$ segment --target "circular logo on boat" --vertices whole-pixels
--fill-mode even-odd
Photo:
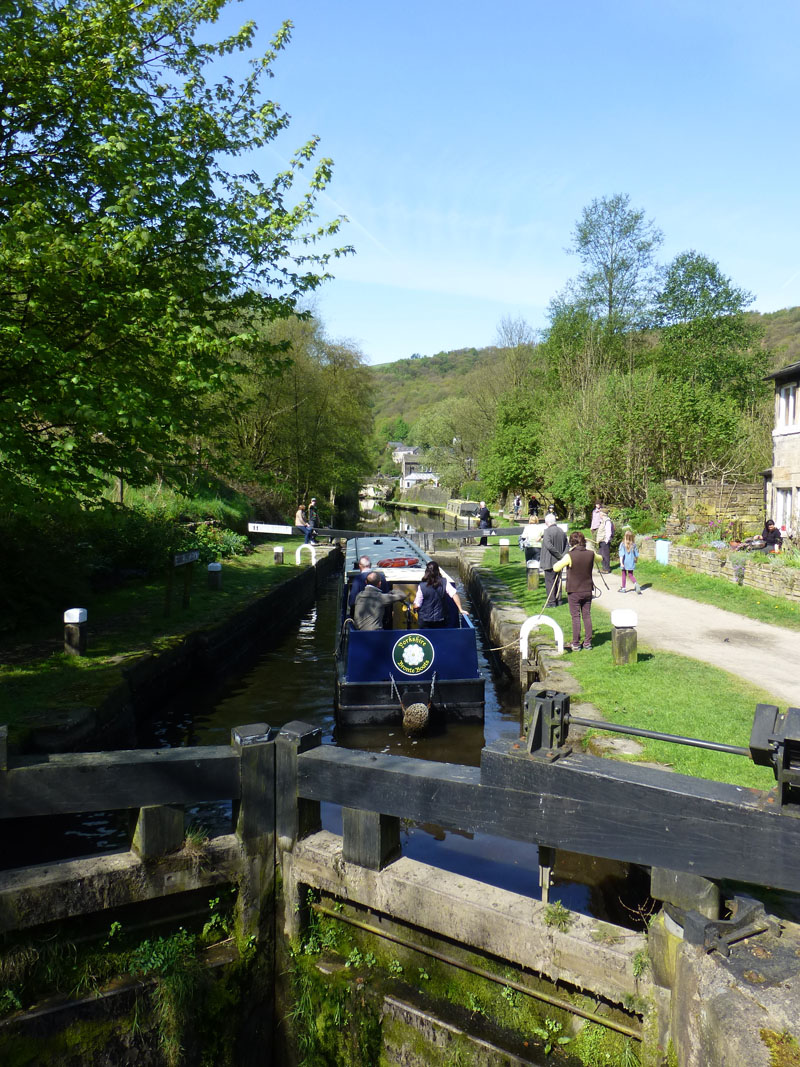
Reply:
[[[393,662],[398,669],[408,675],[418,675],[429,669],[433,662],[435,653],[432,643],[424,636],[417,633],[412,633],[404,636],[395,643],[392,652]]]

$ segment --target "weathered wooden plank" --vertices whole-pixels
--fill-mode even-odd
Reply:
[[[479,770],[320,746],[298,758],[298,789],[302,797],[443,825],[469,832],[483,832],[596,856],[700,874],[708,878],[729,878],[800,891],[800,820],[757,808],[746,790],[739,804],[702,795],[685,797],[671,788],[653,786],[648,806],[608,798],[604,790],[608,782],[599,775],[559,775],[567,761],[550,764],[552,789],[533,791],[481,784]],[[701,792],[712,786],[735,791],[718,783],[701,783]]]
[[[400,821],[397,817],[345,807],[343,811],[343,860],[378,872],[389,862],[400,854]]]
[[[282,727],[276,738],[276,829],[280,850],[288,851],[297,839],[321,828],[320,805],[312,798],[304,798],[297,788],[297,776],[298,762],[302,754],[321,746],[321,729],[299,721],[292,721]]]
[[[170,804],[186,804],[239,798],[240,790],[238,754],[228,746],[202,747],[51,755],[27,761],[11,760],[8,771],[0,773],[0,818],[10,818],[131,808]]]
[[[505,742],[494,742],[484,748],[481,754],[481,780],[483,784],[532,792],[555,792],[564,797],[574,796],[584,798],[593,793],[607,800],[611,795],[627,806],[659,811],[666,794],[676,806],[691,812],[698,799],[745,809],[762,809],[775,803],[776,799],[761,791],[605,758],[576,752],[553,762],[530,757],[521,743],[517,750]]]

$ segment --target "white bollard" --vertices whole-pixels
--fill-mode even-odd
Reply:
[[[283,564],[284,560],[284,547],[276,545],[273,550],[274,556],[274,564]]]
[[[298,548],[295,555],[295,563],[299,566],[301,562],[301,554],[304,549],[308,549],[311,554],[311,564],[313,567],[316,563],[316,551],[314,546],[309,543],[301,545]]]
[[[539,614],[528,618],[523,625],[520,631],[520,655],[523,660],[528,660],[528,640],[530,632],[535,628],[544,625],[551,627],[553,631],[558,653],[563,653],[564,649],[564,644],[563,631],[557,622],[548,616]]]
[[[208,576],[208,588],[212,590],[221,590],[222,586],[222,564],[219,562],[211,562],[208,566],[207,570]]]

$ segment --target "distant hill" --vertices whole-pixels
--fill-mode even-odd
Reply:
[[[501,358],[496,347],[463,349],[440,353],[429,357],[417,356],[371,367],[374,396],[374,411],[376,419],[391,418],[402,415],[409,424],[415,420],[422,408],[450,396],[465,396],[473,380],[484,367]]]
[[[439,353],[429,357],[418,356],[386,364],[375,365],[370,368],[374,395],[374,411],[376,419],[391,418],[401,415],[410,425],[416,419],[421,409],[447,397],[466,395],[477,378],[501,356],[496,347],[491,346],[479,349],[471,348]],[[800,306],[764,314],[752,313],[753,317],[760,320],[765,330],[765,348],[776,355],[765,363],[765,372],[800,360]]]
[[[760,320],[765,329],[765,347],[775,352],[777,356],[776,368],[795,362],[800,361],[800,307],[795,307],[774,312],[762,314],[755,313],[755,317]]]

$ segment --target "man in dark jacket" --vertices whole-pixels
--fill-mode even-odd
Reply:
[[[356,597],[354,613],[354,621],[358,630],[379,630],[383,628],[384,622],[384,609],[391,604],[406,599],[406,594],[401,591],[391,591],[383,594],[380,589],[380,577],[378,572],[372,571],[367,574],[365,587]]]
[[[555,563],[553,568],[557,573],[567,567],[567,598],[572,624],[572,651],[577,651],[581,649],[580,637],[581,619],[583,620],[584,636],[583,648],[590,651],[592,635],[591,608],[593,585],[592,573],[596,561],[602,563],[602,556],[586,547],[585,537],[580,531],[574,531],[569,538],[570,551],[562,559]]]
[[[548,513],[545,517],[545,530],[542,536],[540,562],[540,569],[544,575],[547,595],[545,605],[559,606],[561,602],[560,596],[561,578],[556,579],[556,573],[553,568],[555,563],[562,558],[567,549],[567,538],[565,533],[556,523],[555,515]],[[557,581],[556,589],[552,590]]]
[[[481,530],[491,529],[492,523],[490,512],[486,505],[485,501],[480,501],[480,505],[478,513],[479,527]],[[479,545],[487,545],[487,538],[484,536],[479,539]]]

